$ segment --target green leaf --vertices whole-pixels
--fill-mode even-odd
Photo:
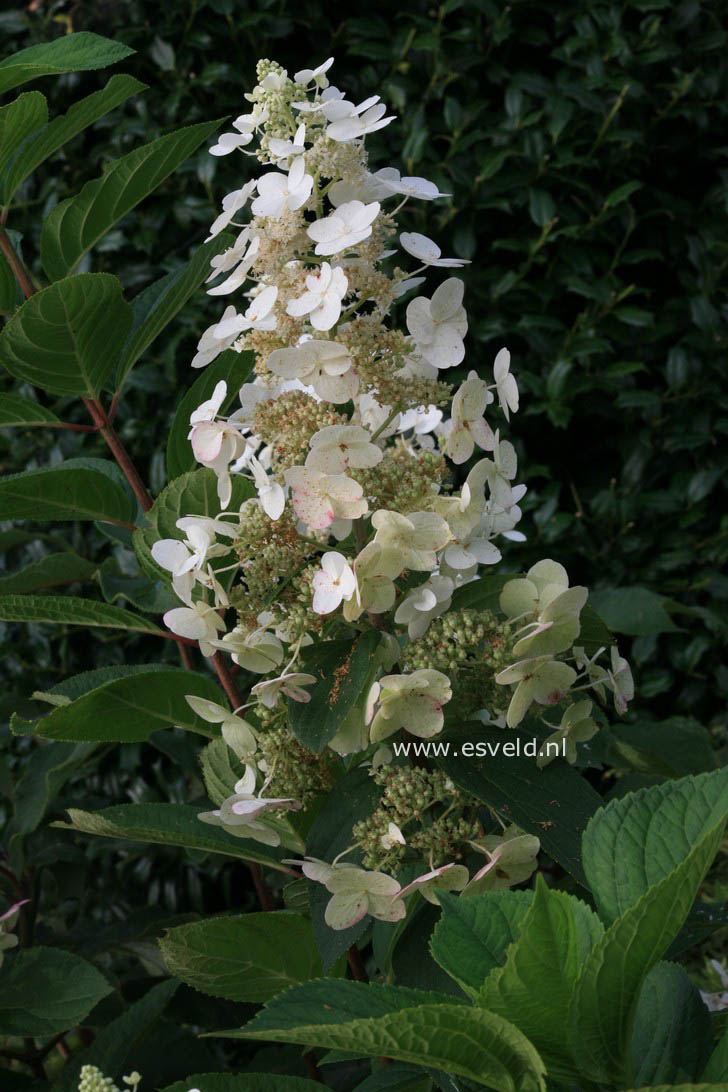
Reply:
[[[693,844],[686,847],[683,834],[678,828],[676,842],[685,851],[680,859],[679,850],[672,859],[673,867],[612,924],[600,942],[593,947],[587,958],[573,994],[568,1027],[568,1042],[583,1076],[597,1083],[631,1083],[631,1041],[634,1016],[642,985],[648,973],[672,942],[689,914],[696,892],[720,845],[725,824],[725,813],[719,814],[705,789],[709,778],[717,778],[715,773],[685,781],[703,782],[695,791],[705,804],[702,830],[697,820],[692,828]],[[637,818],[643,811],[640,793],[625,799],[633,802]],[[681,795],[680,782],[670,782],[665,786]],[[662,851],[660,857],[664,869],[668,854]],[[631,871],[630,882],[640,875],[638,871]],[[609,891],[606,883],[601,891]]]
[[[700,773],[717,768],[717,755],[710,732],[693,717],[675,716],[663,721],[645,721],[610,725],[610,732],[617,755],[610,759],[619,766],[626,758],[631,768],[665,777],[678,777],[693,773]]]
[[[433,956],[441,967],[472,997],[476,997],[488,974],[504,962],[507,948],[519,936],[521,923],[528,912],[533,898],[532,891],[516,891],[489,892],[476,896],[461,898],[446,892],[439,893],[442,915],[432,935],[430,947]]]
[[[242,1031],[225,1033],[231,1037],[300,1043],[435,1067],[503,1092],[534,1092],[545,1088],[543,1063],[529,1041],[511,1024],[492,1013],[455,1003],[418,1003],[418,998],[429,996],[418,991],[345,982],[318,981],[288,991],[270,1003]]]
[[[15,312],[0,334],[0,363],[13,375],[54,394],[96,396],[108,375],[112,373],[132,321],[132,310],[123,298],[119,280],[107,273],[82,273],[57,282],[36,293]]]
[[[632,1049],[634,1084],[647,1085],[660,1082],[675,1082],[696,1080],[700,1076],[710,1051],[712,1038],[709,1013],[697,989],[682,967],[672,963],[662,962],[655,965],[646,977],[636,1010]]]
[[[161,630],[154,622],[123,609],[101,602],[66,596],[1,595],[0,600],[0,621],[46,623],[68,625],[81,625],[87,627],[101,627],[159,634]]]
[[[217,1073],[195,1074],[166,1087],[162,1092],[188,1092],[192,1087],[197,1087],[207,1092],[321,1092],[321,1084],[306,1079],[278,1074],[271,1075],[254,1073],[246,1071],[240,1074],[226,1073]]]
[[[321,753],[327,744],[335,735],[361,695],[374,666],[374,657],[380,642],[380,633],[372,631],[363,634],[354,641],[348,639],[324,642],[304,650],[302,670],[316,676],[320,680],[309,689],[311,700],[305,703],[289,700],[289,722],[292,730],[303,745],[315,753]]]
[[[508,757],[503,755],[504,730],[473,722],[463,726],[461,733],[439,737],[452,742],[449,756],[437,759],[437,764],[446,771],[457,785],[540,839],[543,848],[581,883],[585,883],[581,860],[581,835],[590,817],[602,803],[601,797],[577,771],[565,763],[555,762],[540,771],[532,757]],[[470,755],[466,761],[457,753],[464,740],[498,749],[480,756]],[[520,743],[522,756],[527,743],[533,745],[534,737],[518,731],[508,731],[506,741]]]
[[[356,1085],[354,1092],[431,1092],[433,1085],[428,1075],[423,1077],[422,1072],[408,1065],[396,1063],[389,1063],[376,1070],[360,1084]]]
[[[89,32],[80,32],[60,37],[53,41],[32,46],[18,52],[0,63],[0,93],[33,79],[48,75],[104,68],[134,54],[134,50],[122,44]]]
[[[96,812],[68,809],[70,824],[55,822],[54,826],[112,838],[174,846],[222,854],[229,857],[260,863],[290,875],[290,869],[268,854],[260,851],[256,843],[227,833],[223,828],[204,823],[198,818],[199,810],[196,806],[154,803],[150,804],[128,804],[118,805]]]
[[[117,389],[121,386],[136,362],[177,314],[209,274],[211,258],[231,243],[231,236],[220,235],[199,247],[187,264],[169,273],[139,293],[132,302],[133,322],[131,330],[121,352],[115,382]],[[194,463],[183,469],[193,469]]]
[[[85,744],[70,745],[59,743],[50,743],[38,747],[24,759],[22,774],[17,781],[15,789],[15,823],[20,833],[29,833],[36,829],[54,798],[67,779],[91,759],[96,749],[93,745]]]
[[[499,601],[504,585],[514,578],[514,574],[489,574],[456,589],[452,598],[452,610],[468,607],[480,610],[488,610],[501,614]]]
[[[594,656],[600,648],[604,647],[608,648],[615,643],[615,639],[611,631],[589,602],[582,609],[580,616],[580,630],[578,638],[574,643],[579,647],[583,647],[588,656]]]
[[[5,427],[46,425],[60,420],[56,414],[46,409],[30,398],[10,393],[1,393],[0,398],[0,427]]]
[[[618,632],[634,636],[647,636],[667,632],[679,632],[679,627],[673,623],[663,605],[663,597],[645,588],[637,587],[614,588],[591,592],[590,602],[609,628]]]
[[[310,918],[287,910],[262,913],[249,913],[242,916],[213,917],[172,928],[159,942],[169,972],[200,992],[234,1001],[261,1003],[293,985],[321,976],[321,965],[315,945]]]
[[[693,845],[709,830],[724,822],[728,812],[728,766],[718,770],[656,785],[614,800],[595,814],[584,831],[582,862],[601,918],[609,924],[634,905],[647,891],[666,877],[690,852]]]
[[[78,194],[59,203],[45,220],[41,237],[41,263],[50,280],[58,280],[74,270],[83,256],[128,212],[153,191],[219,127],[220,119],[183,128],[153,141],[108,164],[100,178],[88,182]]]
[[[50,554],[10,575],[0,578],[0,594],[19,593],[26,593],[76,582],[90,580],[97,570],[97,565],[71,552],[60,552]]]
[[[52,1092],[77,1092],[81,1068],[85,1065],[95,1065],[104,1073],[120,1074],[135,1069],[134,1054],[148,1037],[153,1036],[156,1023],[180,985],[174,981],[163,981],[154,986],[140,999],[129,1005],[121,1015],[96,1031],[93,1042],[88,1046],[74,1052],[64,1065],[60,1076],[52,1087]]]
[[[701,1076],[701,1080],[708,1082],[719,1082],[728,1083],[728,1029],[722,1035],[709,1058],[706,1066]]]
[[[99,568],[99,583],[104,599],[111,604],[120,600],[145,612],[156,614],[160,614],[179,606],[179,599],[159,581],[154,581],[145,575],[135,576],[123,576],[114,557],[109,557]]]
[[[550,1076],[562,1082],[578,1082],[579,1073],[571,1058],[563,1037],[574,987],[582,964],[588,952],[604,931],[596,915],[583,903],[564,892],[549,890],[542,878],[538,881],[531,906],[521,924],[519,936],[507,951],[505,963],[490,974],[479,992],[478,1005],[511,1020],[535,1045],[546,1063]]]
[[[129,742],[146,740],[154,732],[174,725],[207,737],[215,734],[214,727],[193,712],[185,699],[186,693],[224,705],[225,697],[209,676],[172,667],[164,671],[152,671],[110,681],[71,702],[54,709],[38,723],[35,733],[41,737],[65,741]]]
[[[0,520],[23,519],[36,521],[85,520],[98,520],[129,527],[135,515],[135,504],[130,494],[118,479],[113,465],[97,459],[70,459],[59,465],[0,478]]]
[[[238,395],[239,389],[247,379],[254,361],[254,355],[250,352],[239,353],[232,349],[224,351],[212,364],[205,368],[180,401],[176,409],[167,444],[167,471],[170,479],[194,470],[197,465],[188,439],[190,414],[203,402],[210,398],[218,382],[225,381],[228,388],[227,397],[219,409],[221,413],[225,414]]]
[[[55,118],[40,131],[27,136],[12,158],[7,170],[0,180],[0,204],[9,205],[19,185],[46,159],[76,135],[104,116],[131,96],[147,89],[146,85],[127,75],[113,75],[103,90],[94,93],[72,105],[66,114]]]
[[[5,169],[9,161],[20,146],[28,137],[46,124],[48,117],[48,105],[44,96],[37,91],[21,94],[15,101],[0,109],[0,176]]]
[[[48,1037],[68,1029],[81,1022],[98,1002],[112,991],[112,987],[93,965],[75,954],[58,949],[36,946],[8,956],[2,970],[2,989],[0,993],[0,1035],[27,1037]]]

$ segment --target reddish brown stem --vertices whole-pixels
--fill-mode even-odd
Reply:
[[[315,1058],[312,1052],[306,1052],[304,1055],[304,1059],[309,1077],[314,1081],[321,1084],[326,1084],[316,1063]]]
[[[194,664],[190,650],[184,643],[180,643],[178,646],[179,651],[184,667],[188,670],[194,670]]]
[[[223,659],[219,652],[211,656],[211,663],[217,674],[220,682],[224,690],[234,709],[239,708],[243,703],[242,697],[234,681],[228,665]]]
[[[46,427],[69,430],[78,432],[93,433],[99,431],[95,425],[88,425],[65,422],[57,422],[42,422]]]
[[[130,485],[143,510],[147,511],[152,507],[153,501],[132,460],[106,415],[98,400],[84,397],[83,401],[91,417],[108,446]]]
[[[248,865],[261,909],[265,911],[271,911],[274,907],[274,901],[272,893],[263,876],[261,866],[256,862],[250,862]]]
[[[369,979],[358,949],[355,945],[351,945],[347,952],[347,963],[355,980],[362,982],[368,983]]]
[[[15,277],[26,299],[30,298],[35,292],[35,288],[32,282],[29,272],[15,250],[4,228],[0,226],[0,249]]]

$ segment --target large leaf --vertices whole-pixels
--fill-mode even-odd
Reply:
[[[22,94],[10,104],[0,109],[0,177],[13,155],[30,134],[34,133],[46,124],[48,116],[48,106],[45,98],[40,92],[35,91]]]
[[[90,32],[81,32],[57,38],[53,41],[32,46],[18,52],[0,63],[0,94],[32,79],[47,75],[103,68],[120,61],[136,51],[123,44],[107,39]]]
[[[98,1002],[112,991],[112,987],[93,965],[76,955],[62,950],[37,946],[8,956],[2,970],[2,988],[0,992],[0,1034],[10,1036],[33,1037],[48,1037],[68,1029],[81,1022]]]
[[[537,885],[531,907],[521,924],[520,935],[507,951],[505,963],[490,974],[480,990],[477,1004],[514,1022],[539,1050],[552,1077],[565,1082],[578,1081],[579,1073],[573,1063],[563,1037],[574,987],[583,961],[593,945],[603,933],[603,927],[594,913],[585,904],[563,892],[549,890],[542,879]]]
[[[626,587],[615,589],[607,589],[595,592],[590,595],[590,601],[598,613],[609,627],[617,632],[635,636],[658,634],[664,632],[676,632],[679,628],[671,620],[663,604],[663,597],[645,588],[637,587]]]
[[[712,800],[705,799],[705,828],[695,832],[695,840],[680,862],[614,922],[588,955],[573,994],[568,1027],[568,1041],[573,1054],[584,1076],[597,1083],[630,1082],[632,1028],[639,995],[647,974],[668,948],[688,915],[698,888],[721,842],[725,823],[725,814],[716,815]],[[642,804],[638,794],[628,799],[639,812]],[[681,782],[671,782],[668,787],[680,793]],[[704,778],[686,779],[697,783]]]
[[[175,726],[209,737],[214,734],[214,727],[192,711],[184,696],[189,694],[218,703],[226,702],[223,694],[209,676],[171,667],[164,671],[156,670],[110,681],[71,702],[54,708],[36,727],[36,734],[44,738],[66,741],[127,742],[146,740],[154,731]]]
[[[609,924],[637,902],[641,896],[673,870],[688,854],[703,832],[721,823],[728,814],[728,766],[719,770],[653,786],[614,800],[595,814],[584,831],[583,844],[584,868],[601,917]]]
[[[166,1087],[162,1092],[189,1092],[194,1086],[207,1092],[321,1092],[322,1085],[306,1079],[279,1074],[260,1074],[247,1072],[239,1074],[227,1073],[213,1073],[195,1074]]]
[[[728,1030],[724,1030],[722,1035],[710,1056],[701,1077],[703,1081],[712,1082],[710,1081],[728,1083]]]
[[[325,981],[295,987],[268,1004],[242,1031],[226,1033],[234,1037],[299,1043],[366,1055],[372,1055],[439,1068],[501,1092],[534,1092],[545,1088],[544,1066],[533,1046],[513,1025],[494,1014],[453,1002],[418,1003],[418,999],[429,995],[416,991],[360,984]]]
[[[27,593],[77,582],[89,580],[97,570],[97,565],[71,552],[61,552],[50,554],[14,573],[0,578],[0,594]]]
[[[133,318],[132,328],[121,352],[115,383],[119,388],[134,364],[181,309],[210,272],[210,259],[231,243],[231,236],[222,234],[199,247],[187,264],[169,273],[138,294],[132,302]],[[183,469],[192,469],[194,464]],[[169,475],[174,476],[181,471]]]
[[[380,634],[371,630],[354,640],[348,639],[324,642],[303,651],[303,670],[317,677],[318,681],[310,688],[310,702],[289,701],[289,723],[296,736],[309,751],[320,753],[337,732],[361,695],[373,670],[375,653],[380,642]]]
[[[0,427],[23,426],[38,426],[56,422],[59,420],[56,414],[46,409],[30,398],[10,393],[1,393],[0,398]]]
[[[239,838],[226,832],[223,828],[204,823],[198,819],[199,809],[192,805],[156,804],[129,804],[117,805],[94,813],[75,809],[69,809],[70,824],[58,823],[53,825],[86,833],[131,841],[154,843],[222,854],[226,856],[260,863],[288,874],[292,871],[273,857],[260,850],[256,842]]]
[[[618,723],[610,725],[613,753],[610,757],[612,762],[617,765],[627,764],[634,770],[663,777],[679,777],[693,773],[700,773],[713,769],[718,765],[717,756],[710,731],[692,717],[674,716],[662,721],[643,721],[635,723]]]
[[[112,226],[156,188],[219,127],[220,121],[216,120],[183,128],[153,141],[108,164],[101,177],[86,184],[79,194],[58,204],[45,221],[41,237],[41,263],[49,279],[56,280],[72,272],[83,256],[109,231]]]
[[[321,976],[321,965],[315,945],[310,918],[286,910],[265,913],[251,913],[240,916],[213,917],[172,928],[159,942],[169,972],[201,992],[230,1000],[258,1003],[268,1000],[288,987]]]
[[[480,610],[490,610],[497,613],[501,613],[499,603],[500,595],[505,584],[510,580],[514,579],[514,574],[488,574],[455,590],[452,600],[452,609],[474,608]]]
[[[65,143],[133,95],[145,90],[148,86],[127,75],[113,75],[103,90],[94,93],[72,105],[66,114],[55,118],[39,131],[29,135],[27,130],[22,144],[17,150],[0,180],[0,204],[9,205],[19,185],[42,163]]]
[[[210,398],[218,382],[225,381],[228,388],[227,397],[219,409],[224,415],[238,395],[239,389],[248,377],[254,361],[252,352],[238,352],[230,349],[223,352],[214,362],[204,369],[182,398],[177,407],[167,443],[167,471],[170,479],[194,470],[196,464],[188,438],[190,427],[189,418],[193,411],[203,402]]]
[[[87,627],[100,627],[152,633],[161,633],[158,626],[152,621],[120,608],[96,601],[67,596],[1,595],[0,600],[0,620],[5,621],[81,625]]]
[[[28,756],[24,757],[23,772],[15,786],[15,823],[19,832],[28,833],[36,829],[55,796],[68,778],[94,758],[95,746],[83,743],[72,745],[60,743],[50,743],[38,747]]]
[[[54,394],[96,396],[108,375],[112,374],[132,321],[132,310],[123,298],[120,282],[108,273],[83,273],[59,281],[36,293],[15,312],[0,334],[0,363],[13,375]]]
[[[632,1049],[634,1083],[638,1085],[696,1080],[701,1074],[710,1051],[712,1038],[709,1013],[697,989],[681,966],[670,963],[662,962],[655,965],[645,980],[636,1010]]]
[[[581,835],[590,817],[602,803],[601,797],[577,771],[565,763],[555,762],[540,771],[524,749],[527,743],[533,748],[533,737],[519,731],[505,731],[473,722],[464,726],[461,734],[442,737],[451,740],[450,754],[435,761],[446,770],[456,784],[540,839],[543,848],[581,883],[585,882],[581,861]],[[463,740],[492,749],[479,757],[471,754],[465,762],[458,752]],[[505,741],[518,743],[521,757],[505,757],[501,749]]]
[[[521,925],[530,908],[533,896],[532,891],[499,891],[463,898],[444,892],[439,893],[442,915],[432,935],[430,946],[432,954],[440,966],[471,996],[476,997],[489,973],[504,962],[507,948],[519,935]]]
[[[145,1040],[154,1035],[158,1019],[179,987],[176,981],[163,981],[152,987],[141,999],[126,1007],[122,1014],[96,1032],[93,1042],[88,1046],[74,1052],[64,1065],[59,1078],[52,1086],[52,1092],[77,1092],[81,1067],[85,1065],[96,1065],[102,1072],[117,1074],[135,1069],[134,1053]]]
[[[0,520],[23,519],[36,521],[85,520],[99,520],[130,527],[136,511],[133,499],[123,484],[117,480],[114,466],[101,460],[71,459],[59,465],[0,478]]]

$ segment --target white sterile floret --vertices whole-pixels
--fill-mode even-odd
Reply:
[[[368,506],[360,484],[343,474],[327,474],[308,466],[293,466],[285,470],[285,479],[291,490],[291,501],[296,514],[311,530],[322,530],[330,526],[335,518],[356,519],[366,514]]]
[[[451,699],[452,691],[449,678],[441,672],[434,669],[419,669],[408,675],[385,675],[373,686],[379,688],[374,694],[377,704],[377,710],[372,721],[370,737],[372,742],[378,742],[403,729],[421,738],[429,738],[440,732],[444,722],[443,705]]]
[[[303,342],[297,347],[274,350],[268,357],[267,366],[272,373],[288,380],[299,379],[304,385],[312,386],[318,397],[335,404],[342,404],[354,398],[359,388],[359,380],[352,368],[352,360],[348,350],[335,342],[311,339]]]
[[[307,86],[313,82],[318,86],[325,88],[328,84],[328,80],[325,75],[334,62],[334,58],[330,57],[314,69],[303,69],[295,73],[293,78],[295,84],[303,86]]]
[[[287,306],[287,313],[294,317],[309,316],[309,321],[314,329],[324,331],[331,329],[338,321],[341,313],[342,301],[348,291],[348,279],[340,267],[333,267],[327,262],[323,262],[318,273],[311,274],[306,277],[306,290],[302,296],[290,300]]]
[[[316,255],[330,255],[337,254],[359,243],[371,235],[373,222],[379,213],[381,207],[377,201],[366,205],[358,200],[352,200],[341,205],[326,217],[317,220],[308,227],[308,235],[316,244],[315,251]]]
[[[535,870],[540,846],[539,838],[524,833],[518,827],[510,826],[504,830],[502,835],[489,835],[470,842],[472,847],[487,858],[486,864],[476,872],[462,892],[463,896],[477,895],[490,890],[502,890],[522,882],[530,877]]]
[[[222,352],[231,347],[239,335],[242,326],[235,323],[229,325],[228,320],[238,317],[235,306],[231,304],[226,308],[221,319],[205,330],[197,345],[197,351],[191,363],[192,368],[200,368],[205,367],[215,359]]]
[[[352,420],[357,420],[373,433],[377,432],[380,439],[385,439],[393,435],[398,430],[400,414],[396,414],[392,418],[392,407],[388,405],[381,405],[372,393],[368,392],[359,396],[357,403],[357,410]]]
[[[577,743],[589,741],[597,732],[599,727],[591,717],[592,702],[587,699],[571,705],[565,710],[558,728],[542,742],[537,759],[537,765],[542,768],[550,763],[555,757],[563,756],[569,764],[575,764],[577,756]]]
[[[292,162],[289,173],[270,172],[260,177],[257,186],[259,195],[252,203],[251,210],[255,216],[273,219],[279,219],[287,211],[295,211],[303,206],[311,194],[313,186],[313,177],[306,173],[305,159],[300,156]]]
[[[622,715],[627,711],[628,704],[634,697],[634,682],[628,661],[620,656],[616,645],[612,645],[610,651],[611,667],[607,672],[608,686],[613,692],[615,710]]]
[[[430,299],[418,297],[411,301],[406,312],[407,327],[420,353],[430,364],[440,369],[452,367],[462,362],[465,354],[463,339],[467,331],[467,318],[462,303],[464,288],[463,282],[456,278],[450,278],[441,284]]]
[[[218,479],[218,497],[223,508],[227,507],[231,497],[232,485],[229,469],[230,464],[236,460],[245,449],[245,441],[236,427],[228,422],[214,419],[226,397],[227,391],[226,383],[222,381],[216,385],[212,398],[198,406],[191,416],[190,421],[192,426],[188,435],[194,455],[197,461],[213,470]]]
[[[192,710],[206,722],[220,725],[223,738],[226,743],[241,761],[250,762],[252,757],[255,753],[257,745],[255,731],[248,722],[216,703],[204,698],[194,695],[185,695],[185,700]]]
[[[496,431],[492,448],[493,454],[493,460],[483,460],[485,474],[492,500],[503,508],[508,508],[512,505],[514,500],[511,482],[515,477],[517,472],[517,454],[512,444],[508,441],[500,441],[499,432]]]
[[[267,708],[275,708],[281,695],[288,697],[292,700],[305,704],[311,700],[311,695],[304,688],[319,681],[316,676],[306,673],[284,671],[282,675],[272,679],[266,679],[254,685],[251,689],[251,694],[255,697]]]
[[[441,248],[430,238],[418,233],[401,233],[400,242],[404,250],[423,264],[439,268],[459,268],[471,262],[469,260],[454,258],[441,258]]]
[[[409,638],[414,641],[427,631],[430,621],[446,612],[451,604],[454,583],[450,578],[434,574],[424,583],[411,591],[400,604],[395,614],[395,622],[401,625],[407,625]]]
[[[300,124],[297,129],[292,141],[273,137],[269,139],[268,149],[278,166],[287,167],[289,159],[301,156],[305,150],[305,143],[306,129],[305,124]]]
[[[393,848],[397,845],[406,845],[406,840],[400,828],[393,822],[389,822],[387,832],[380,836],[380,843],[384,849],[388,850]]]
[[[500,406],[507,420],[509,420],[509,412],[517,412],[519,407],[519,394],[516,380],[510,372],[510,353],[505,347],[498,352],[494,362],[494,378]]]
[[[211,226],[206,242],[215,237],[228,226],[237,212],[245,206],[256,188],[256,180],[251,180],[240,189],[227,194],[222,201],[222,212],[215,220]]]
[[[276,522],[282,514],[285,506],[285,494],[283,488],[275,479],[268,475],[259,461],[255,456],[251,456],[247,462],[253,471],[255,487],[262,507],[268,517]]]
[[[192,604],[192,591],[198,575],[208,560],[229,552],[229,546],[216,544],[215,534],[206,524],[214,521],[198,521],[191,517],[176,522],[178,527],[185,523],[186,540],[172,539],[161,539],[152,544],[151,553],[155,562],[173,575],[172,584],[176,595],[190,607]]]
[[[371,434],[364,428],[358,425],[330,425],[319,430],[310,439],[310,451],[306,458],[305,465],[329,474],[343,474],[350,468],[361,469],[370,468],[381,462],[383,455],[381,448],[371,442]]]
[[[324,883],[327,889],[333,896],[327,905],[324,916],[327,924],[336,931],[352,927],[367,914],[380,920],[394,922],[402,919],[406,913],[405,905],[398,897],[400,886],[397,880],[381,872],[363,870],[355,866],[345,867],[335,867]]]
[[[272,617],[268,614],[262,613],[258,618],[259,627],[253,630],[238,626],[224,636],[216,645],[230,654],[234,662],[246,670],[259,674],[264,674],[279,667],[284,657],[283,647],[278,637],[267,628]]]
[[[560,564],[545,558],[530,568],[526,577],[512,580],[505,585],[500,595],[500,606],[509,619],[524,623],[517,632],[523,634],[514,647],[514,654],[519,657],[558,653],[570,647],[580,632],[579,615],[586,602],[588,591],[583,585],[569,588],[567,571]]]
[[[18,946],[19,942],[18,938],[12,931],[16,926],[21,908],[31,900],[23,899],[10,906],[0,917],[0,966],[2,965],[5,951]]]
[[[260,248],[260,239],[258,235],[254,236],[247,245],[247,229],[244,229],[239,240],[229,252],[225,251],[221,257],[221,261],[212,260],[213,273],[207,281],[214,279],[220,273],[231,267],[230,262],[234,264],[233,272],[222,282],[207,290],[207,294],[213,296],[226,295],[240,287],[246,280]],[[248,249],[242,249],[245,244]],[[246,328],[243,323],[241,329]]]
[[[395,115],[385,116],[387,109],[385,104],[377,101],[379,96],[375,96],[356,106],[342,99],[335,104],[338,110],[323,108],[323,114],[331,120],[326,130],[326,136],[335,141],[342,143],[347,143],[383,128],[395,119]],[[344,108],[349,108],[347,114],[342,116]]]
[[[396,194],[428,201],[438,198],[451,196],[451,194],[440,192],[435,184],[419,176],[407,176],[401,177],[398,168],[385,167],[375,172],[371,177],[379,185],[381,190],[387,192],[392,195]]]
[[[335,551],[331,551],[324,554],[321,560],[321,569],[314,575],[312,583],[313,591],[313,610],[318,614],[328,614],[337,609],[342,601],[351,599],[356,590],[356,577],[345,556]]]
[[[402,432],[414,431],[416,436],[423,436],[435,430],[442,420],[444,412],[434,405],[429,405],[403,411],[399,417],[397,431]]]
[[[471,371],[454,396],[452,402],[452,423],[445,446],[445,452],[455,464],[464,463],[472,456],[475,444],[485,451],[492,451],[495,445],[495,436],[483,416],[486,406],[494,400],[484,380],[479,379],[475,371]]]
[[[442,517],[432,512],[412,512],[405,516],[393,511],[381,509],[373,514],[371,521],[376,530],[374,541],[382,550],[384,555],[400,566],[399,572],[408,569],[419,571],[432,571],[437,565],[436,551],[446,545],[451,536],[447,523]]]
[[[534,701],[543,705],[556,704],[564,698],[576,678],[576,672],[570,665],[554,660],[550,653],[523,660],[508,667],[495,676],[495,682],[501,685],[515,684],[516,688],[513,693],[506,717],[508,727],[517,727],[523,719]]]
[[[399,897],[403,899],[418,891],[428,902],[440,906],[436,891],[462,891],[469,879],[469,873],[466,867],[453,862],[441,866],[417,877],[399,891]]]
[[[332,85],[330,85],[324,88],[320,97],[317,96],[313,101],[307,100],[291,102],[292,107],[302,113],[319,113],[323,111],[324,106],[329,103],[345,99],[344,92]]]
[[[448,568],[457,571],[463,570],[468,571],[475,565],[492,565],[501,560],[501,551],[490,541],[487,525],[481,523],[471,530],[460,535],[447,545],[444,552],[443,559]]]
[[[225,630],[225,625],[218,614],[215,608],[201,601],[196,601],[192,606],[175,608],[165,613],[163,617],[166,626],[175,634],[189,639],[198,641],[202,654],[207,657],[214,655],[215,649],[213,643],[219,633]]]
[[[386,554],[376,542],[370,542],[363,549],[354,561],[353,569],[356,581],[355,595],[344,603],[344,616],[347,621],[355,621],[366,611],[373,614],[383,613],[393,606],[396,596],[396,589],[393,581],[401,571],[400,560],[393,555]]]
[[[235,793],[222,802],[218,810],[199,814],[198,818],[204,822],[223,827],[227,832],[241,838],[249,838],[267,845],[276,846],[280,845],[280,836],[277,831],[258,818],[268,810],[277,809],[299,810],[302,804],[293,798],[265,798],[254,795],[256,775],[253,766],[247,766],[245,775],[234,785]]]

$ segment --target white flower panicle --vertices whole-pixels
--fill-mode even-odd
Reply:
[[[314,762],[325,763],[360,753],[378,779],[388,777],[383,741],[398,733],[426,739],[441,733],[450,712],[482,715],[505,728],[539,715],[569,762],[597,729],[590,701],[570,694],[588,688],[599,702],[610,692],[620,713],[634,694],[629,665],[617,652],[578,647],[587,589],[571,586],[564,568],[548,558],[502,586],[499,605],[477,589],[482,569],[499,563],[504,543],[525,539],[518,529],[525,486],[517,483],[518,453],[499,429],[520,406],[509,350],[499,347],[490,372],[465,366],[468,329],[463,280],[450,272],[470,264],[423,233],[398,229],[403,205],[447,199],[437,183],[387,167],[370,171],[365,138],[394,121],[377,94],[357,104],[329,82],[333,58],[291,76],[272,61],[261,61],[249,106],[209,150],[214,157],[243,153],[261,172],[225,196],[208,237],[233,229],[236,240],[212,260],[207,294],[226,298],[224,310],[201,336],[191,367],[205,369],[229,348],[254,368],[238,395],[220,375],[190,417],[190,448],[219,502],[213,515],[206,486],[203,513],[187,512],[150,551],[182,604],[164,614],[165,623],[179,639],[197,642],[204,656],[229,656],[249,690],[246,718],[190,695],[194,713],[218,728],[237,768],[218,807],[200,817],[234,835],[271,845],[300,844],[285,815],[306,803]],[[498,838],[482,830],[465,805],[449,803],[424,853],[423,830],[413,831],[399,794],[358,847],[365,866],[304,860],[302,870],[332,894],[325,916],[332,928],[348,928],[367,914],[392,922],[405,915],[404,898],[415,891],[434,902],[436,889],[472,893],[525,878],[534,867],[538,841],[516,831]],[[348,661],[331,677],[314,646],[363,640],[375,650],[356,670],[360,696],[346,694],[346,713],[323,757],[307,754],[290,727],[317,707],[323,681],[335,706],[348,677]],[[421,853],[422,874],[402,890],[393,875],[399,855]],[[466,866],[443,860],[449,845],[456,856],[475,851],[488,858],[472,878]],[[456,790],[452,783],[433,799],[438,807]],[[412,799],[429,799],[421,783]]]

